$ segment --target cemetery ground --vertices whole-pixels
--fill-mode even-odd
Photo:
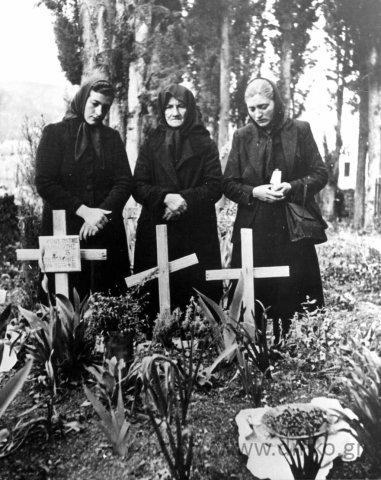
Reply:
[[[370,370],[371,366],[365,362],[363,348],[379,352],[381,308],[381,255],[377,249],[369,246],[365,236],[356,235],[347,227],[339,225],[329,228],[329,241],[318,248],[327,306],[325,311],[309,313],[295,320],[283,348],[270,353],[271,379],[257,370],[251,380],[237,370],[237,361],[221,362],[210,376],[208,369],[220,352],[213,341],[207,344],[191,398],[186,426],[182,431],[185,447],[189,446],[189,430],[194,434],[192,478],[208,480],[249,479],[254,477],[245,467],[247,458],[240,453],[238,447],[238,435],[235,417],[240,410],[261,405],[274,406],[290,402],[307,402],[315,397],[325,396],[339,399],[342,404],[360,413],[355,400],[355,389],[351,373],[354,368],[367,373],[368,378],[376,378]],[[134,397],[127,384],[123,386],[125,417],[130,426],[128,430],[125,455],[116,455],[100,424],[100,419],[84,392],[82,375],[59,384],[54,395],[46,370],[35,360],[32,372],[19,395],[13,401],[0,419],[0,430],[6,428],[11,432],[24,412],[29,411],[24,417],[33,420],[42,417],[28,433],[22,445],[9,455],[0,459],[0,479],[129,479],[152,480],[169,479],[168,466],[141,396],[137,395],[133,412],[129,414]],[[354,462],[335,461],[328,478],[343,479],[380,478],[381,471],[375,462],[370,449],[365,448],[364,456]],[[12,269],[13,280],[3,274],[1,288],[9,288],[13,317],[22,317],[16,307],[21,301],[27,309],[33,309],[26,286],[17,276],[21,266],[15,264],[7,270]],[[199,343],[211,336],[210,326],[196,306],[189,315],[197,325],[197,339]],[[150,354],[168,354],[171,323],[170,327],[166,324],[155,331],[159,343]],[[86,375],[86,385],[94,392],[101,392],[101,381],[95,389],[94,375]],[[378,391],[378,407],[381,412],[380,402],[381,383],[379,377],[374,384]],[[135,344],[135,361],[145,355]],[[12,375],[13,371],[1,378],[0,389]],[[223,255],[228,256],[228,245],[222,241]],[[170,355],[181,358],[181,351],[172,349]],[[49,405],[53,416],[47,425],[46,420]],[[174,403],[167,398],[166,408],[175,408]],[[380,417],[374,421],[381,432]],[[98,299],[98,313],[102,311],[101,299]],[[157,409],[161,402],[156,402],[155,416],[159,417]],[[379,445],[381,439],[374,437],[374,442]]]

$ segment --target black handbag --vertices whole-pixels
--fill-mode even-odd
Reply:
[[[327,239],[325,232],[327,225],[324,220],[319,218],[306,208],[305,205],[307,190],[307,184],[304,185],[303,200],[303,204],[301,205],[291,202],[286,202],[286,215],[288,228],[291,242],[307,241],[314,244],[324,243]]]

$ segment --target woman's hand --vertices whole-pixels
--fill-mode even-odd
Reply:
[[[290,183],[286,182],[282,182],[277,186],[276,187],[272,186],[272,190],[279,193],[282,193],[284,197],[290,192],[291,188],[291,187]]]
[[[166,206],[165,212],[163,216],[163,219],[167,221],[174,220],[175,220],[181,215],[178,213],[173,212],[167,207]]]
[[[94,226],[91,225],[86,222],[84,222],[80,230],[79,235],[80,240],[86,240],[92,236],[96,235],[100,229],[98,227]]]
[[[106,215],[111,213],[111,211],[98,208],[91,208],[84,205],[81,205],[75,213],[82,218],[85,222],[85,223],[92,227],[96,227],[101,230],[109,221]]]
[[[167,194],[164,200],[164,203],[167,208],[166,210],[168,209],[174,214],[179,214],[184,213],[187,209],[187,204],[183,197],[181,195],[177,194]]]
[[[252,193],[253,197],[256,198],[261,201],[271,203],[277,202],[284,199],[284,195],[282,191],[274,190],[273,186],[269,184],[264,184],[266,185],[261,185],[253,188]]]

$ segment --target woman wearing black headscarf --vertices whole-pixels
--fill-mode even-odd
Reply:
[[[129,263],[127,245],[122,215],[122,210],[132,191],[132,177],[124,146],[118,132],[102,124],[115,96],[112,84],[103,79],[97,79],[83,84],[71,102],[67,113],[61,122],[48,125],[44,129],[37,153],[36,164],[36,187],[44,202],[41,235],[52,235],[52,209],[61,209],[66,210],[67,234],[80,234],[81,248],[107,248],[107,261],[91,262],[82,261],[82,272],[69,274],[71,292],[74,286],[81,297],[95,291],[121,293],[126,289],[124,278],[129,274]],[[52,282],[54,278],[50,278],[50,288],[53,289]]]
[[[208,132],[202,124],[193,94],[186,88],[180,85],[174,84],[160,92],[158,99],[158,126],[149,136],[140,150],[134,174],[135,182],[134,198],[143,206],[137,228],[134,268],[135,274],[157,265],[156,242],[156,224],[166,224],[168,229],[169,259],[173,260],[195,252],[200,263],[171,275],[171,307],[184,309],[190,298],[194,294],[193,286],[218,302],[222,292],[219,282],[205,282],[205,269],[221,268],[221,262],[216,220],[215,204],[221,196],[222,177],[218,151]],[[158,311],[157,281],[151,281],[149,287],[150,293],[149,312],[153,321]]]
[[[233,244],[232,267],[241,266],[240,228],[252,228],[255,267],[290,265],[290,278],[259,279],[255,281],[256,298],[262,301],[265,307],[269,307],[268,316],[274,319],[275,335],[280,335],[277,326],[280,319],[285,330],[289,329],[289,320],[296,311],[300,311],[307,296],[315,302],[313,306],[323,306],[324,302],[319,267],[314,245],[311,241],[291,242],[286,217],[286,200],[302,204],[305,190],[307,194],[305,207],[325,226],[314,197],[327,183],[327,172],[316,145],[308,123],[285,118],[284,107],[277,89],[273,83],[266,79],[257,78],[250,83],[245,93],[245,98],[251,122],[235,132],[232,146],[224,176],[224,194],[239,205],[235,222],[232,239]],[[270,184],[274,170],[280,170],[275,175],[281,174],[281,182],[276,186]]]

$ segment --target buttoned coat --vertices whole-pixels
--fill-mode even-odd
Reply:
[[[134,174],[135,183],[134,198],[143,206],[137,227],[134,271],[138,272],[157,265],[156,240],[156,224],[166,224],[168,229],[169,255],[170,261],[195,252],[200,263],[195,267],[188,268],[171,276],[171,297],[173,306],[183,306],[194,292],[191,287],[198,288],[218,301],[222,292],[219,284],[205,281],[205,270],[209,268],[221,268],[221,264],[215,207],[215,203],[220,199],[222,192],[222,176],[218,151],[213,141],[209,140],[200,146],[188,138],[184,140],[181,157],[174,163],[168,155],[164,142],[157,146],[149,138],[141,147]],[[187,202],[187,211],[178,219],[166,222],[162,218],[165,210],[163,201],[167,193],[179,193]]]
[[[75,146],[80,119],[72,119],[45,126],[38,149],[36,160],[36,187],[44,202],[41,235],[52,235],[52,209],[62,209],[66,211],[67,227],[67,234],[78,234],[84,220],[74,213],[83,204],[89,207],[96,207],[111,211],[111,218],[107,225],[95,236],[86,242],[81,242],[81,248],[107,248],[107,262],[97,262],[99,282],[94,288],[103,290],[115,284],[117,277],[120,282],[129,272],[129,264],[126,238],[122,215],[123,208],[131,193],[133,180],[124,145],[117,131],[106,126],[101,126],[101,144],[104,156],[104,163],[92,152],[86,152],[79,160],[75,160]]]
[[[281,130],[281,141],[287,170],[283,174],[284,181],[291,183],[291,190],[288,195],[288,200],[298,203],[303,203],[304,184],[307,186],[306,208],[313,213],[325,224],[314,197],[327,183],[328,176],[326,167],[321,157],[314,139],[308,122],[296,120],[288,120]],[[224,194],[239,205],[233,231],[232,242],[239,241],[240,229],[251,225],[260,201],[252,196],[252,188],[263,184],[262,164],[258,163],[258,131],[252,122],[234,132],[232,146],[224,176]]]

